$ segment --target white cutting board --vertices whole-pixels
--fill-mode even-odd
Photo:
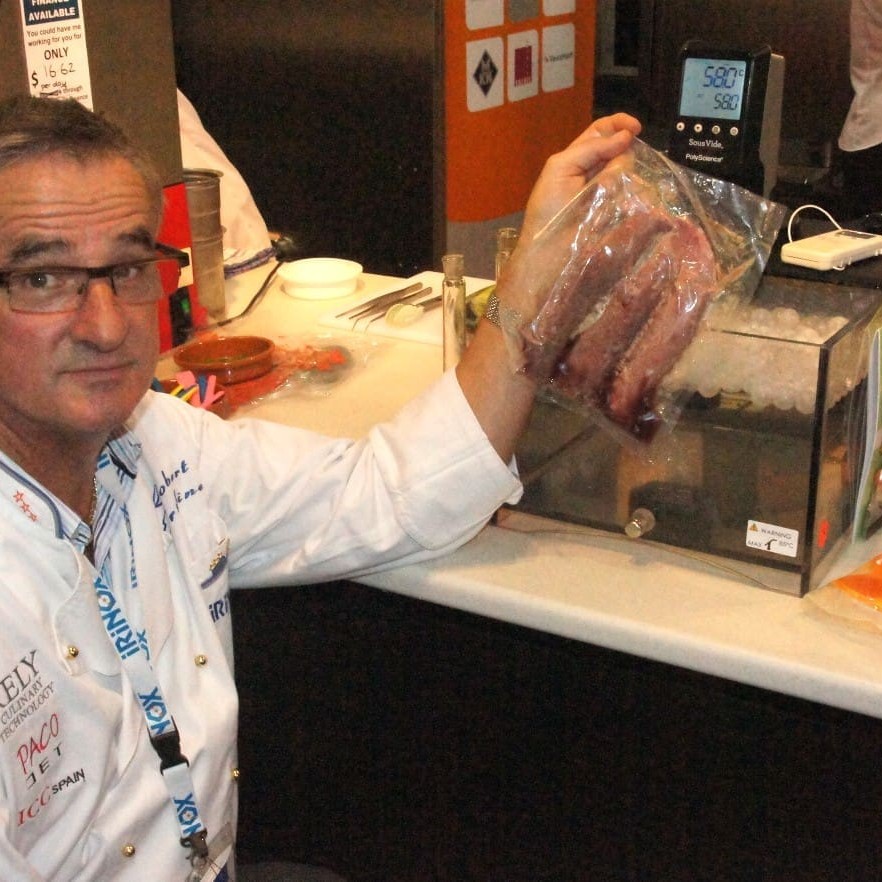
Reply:
[[[318,323],[322,326],[350,332],[363,332],[368,334],[442,346],[442,311],[440,307],[427,312],[414,322],[402,327],[389,324],[383,317],[369,323],[366,318],[354,323],[351,318],[338,318],[337,313],[343,311],[339,308],[320,317]],[[427,293],[421,300],[441,294],[443,276],[442,272],[425,271],[402,281],[398,280],[385,287],[372,291],[370,297],[365,297],[365,302],[385,293],[401,289],[411,284],[418,282],[432,289],[431,295]],[[492,280],[465,276],[466,294],[469,295],[491,284]]]

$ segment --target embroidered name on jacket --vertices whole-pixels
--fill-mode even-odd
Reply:
[[[187,460],[181,460],[180,464],[168,471],[164,469],[160,471],[160,481],[153,484],[153,503],[155,508],[163,510],[162,530],[167,530],[186,500],[191,498],[201,492],[204,488],[201,483],[190,484],[191,474]]]

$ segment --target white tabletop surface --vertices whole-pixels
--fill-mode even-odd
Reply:
[[[499,526],[490,526],[459,551],[434,562],[407,567],[364,578],[364,584],[582,641],[872,716],[882,718],[882,631],[863,630],[820,612],[811,601],[758,588],[748,580],[672,550],[514,512],[504,512]],[[338,301],[312,302],[289,298],[275,282],[262,303],[247,317],[224,328],[225,333],[259,333],[286,340],[318,333],[352,345],[359,357],[355,371],[328,391],[289,394],[248,411],[253,415],[340,436],[361,436],[441,374],[441,347],[408,341],[337,332],[317,323],[332,308],[344,308],[393,284],[397,280],[364,274],[355,295]],[[228,282],[229,315],[239,314],[267,272],[264,267]],[[854,562],[869,558],[875,549],[851,549]]]

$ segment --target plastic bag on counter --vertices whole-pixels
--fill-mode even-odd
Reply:
[[[381,344],[360,335],[334,334],[319,334],[257,338],[212,333],[199,335],[192,343],[200,345],[249,340],[265,340],[272,345],[265,369],[252,373],[244,379],[235,379],[228,375],[230,365],[237,364],[235,356],[223,352],[193,369],[196,373],[190,387],[181,374],[154,381],[154,389],[173,393],[198,406],[203,406],[202,385],[212,381],[211,389],[216,391],[216,405],[209,408],[224,418],[256,405],[290,395],[328,396],[342,382],[366,364],[369,358]],[[220,370],[210,369],[215,360]]]
[[[500,313],[513,366],[544,383],[541,396],[593,416],[621,438],[649,442],[662,425],[672,426],[683,404],[660,384],[696,334],[708,305],[720,295],[747,300],[755,292],[786,209],[738,186],[679,166],[637,139],[630,150],[606,166],[532,241],[516,251],[503,272],[509,281]]]
[[[808,594],[807,599],[816,609],[863,629],[882,631],[882,553],[878,553],[868,560],[845,572]]]
[[[275,353],[273,370],[260,382],[238,384],[229,389],[232,406],[241,408],[255,406],[271,400],[293,395],[329,396],[339,384],[365,365],[382,344],[361,335],[331,334],[317,334],[274,337]]]

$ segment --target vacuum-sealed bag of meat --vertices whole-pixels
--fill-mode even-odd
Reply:
[[[807,595],[812,608],[850,623],[860,628],[877,631],[882,630],[882,554],[877,554],[852,569],[843,573]],[[854,552],[845,554],[847,558],[854,558]]]
[[[682,406],[660,384],[696,334],[709,304],[718,297],[749,299],[757,286],[786,209],[738,186],[675,164],[638,139],[629,151],[608,165],[530,242],[521,244],[503,270],[510,279],[500,313],[514,367],[543,382],[542,396],[602,419],[614,432],[648,443],[662,425],[672,426]]]

